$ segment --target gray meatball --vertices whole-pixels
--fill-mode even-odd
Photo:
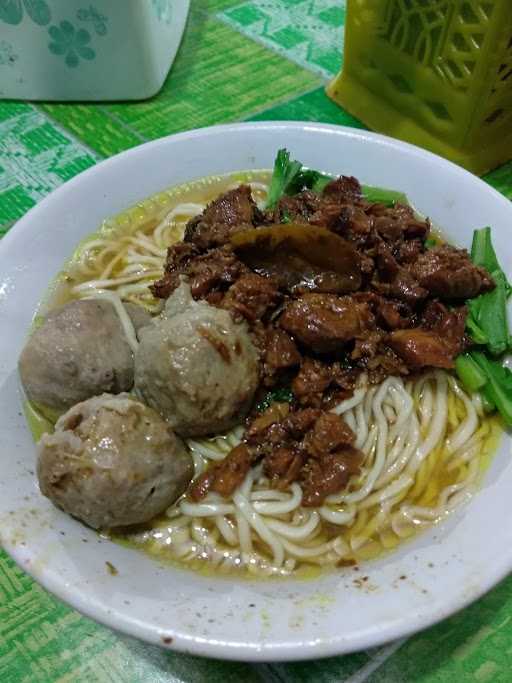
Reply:
[[[58,419],[54,434],[44,435],[39,442],[37,471],[41,491],[59,507],[94,528],[110,528],[147,522],[168,508],[185,491],[193,476],[193,461],[182,441],[176,437],[167,423],[153,410],[126,394],[115,396],[105,394],[76,405]]]
[[[123,304],[130,318],[137,336],[138,337],[140,329],[150,323],[153,317],[140,305],[135,304],[127,302]]]
[[[80,300],[69,303],[50,313],[44,322],[29,338],[20,356],[19,370],[22,383],[29,400],[57,410],[64,410],[81,401],[104,392],[117,393],[130,390],[133,385],[134,362],[132,352],[118,315],[112,303],[102,300]],[[152,320],[141,307],[130,305],[127,310],[137,329]]]
[[[162,314],[141,330],[139,347],[135,359],[135,391],[145,402],[157,410],[181,436],[197,436],[217,433],[233,426],[245,415],[249,408],[259,381],[259,360],[258,353],[250,337],[246,323],[235,323],[227,311],[216,308],[203,301],[193,301],[188,284],[183,282],[168,300]]]

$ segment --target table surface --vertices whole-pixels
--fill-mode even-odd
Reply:
[[[340,69],[345,11],[344,0],[192,0],[191,14],[178,56],[160,95],[147,102],[110,104],[31,104],[0,101],[0,236],[6,233],[27,210],[57,186],[103,158],[161,136],[206,125],[245,120],[309,120],[363,127],[361,123],[326,99],[324,85]],[[471,681],[476,683],[512,681],[512,576],[471,607],[421,634],[387,646],[347,656],[307,663],[254,665],[206,660],[171,653],[117,634],[77,614],[38,586],[0,550],[0,682],[5,683],[123,682],[180,683],[259,681],[286,683],[346,681],[376,683]],[[512,200],[512,162],[484,178]],[[0,70],[9,66],[0,60]]]

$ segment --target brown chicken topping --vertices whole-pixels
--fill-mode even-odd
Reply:
[[[398,204],[392,207],[366,201],[356,178],[341,177],[329,183],[320,194],[308,190],[279,200],[273,210],[259,211],[246,184],[222,194],[187,225],[184,241],[169,248],[164,276],[151,287],[155,296],[166,299],[186,276],[193,296],[230,311],[235,319],[246,319],[261,354],[261,394],[270,388],[291,387],[292,403],[274,403],[265,412],[254,413],[245,433],[244,442],[194,482],[190,495],[198,501],[210,490],[227,496],[240,484],[254,463],[263,462],[263,471],[273,485],[282,489],[299,480],[304,492],[303,505],[320,505],[325,497],[344,488],[360,466],[363,455],[354,448],[354,436],[342,419],[326,411],[352,393],[359,373],[366,372],[371,382],[380,382],[388,375],[408,375],[428,367],[451,368],[457,355],[469,345],[464,333],[467,310],[463,302],[495,287],[488,273],[472,264],[466,251],[445,244],[428,249],[424,243],[430,232],[430,221],[419,218],[410,207]]]
[[[241,483],[253,464],[263,460],[263,473],[276,489],[285,490],[295,481],[300,482],[303,492],[302,505],[307,506],[320,506],[327,496],[344,488],[351,476],[358,473],[364,457],[362,453],[354,447],[355,435],[341,417],[321,410],[309,408],[290,413],[288,404],[273,404],[266,412],[256,418],[246,431],[246,442],[235,447],[225,459],[213,465],[195,481],[188,494],[195,501],[201,500],[210,489],[228,498]]]

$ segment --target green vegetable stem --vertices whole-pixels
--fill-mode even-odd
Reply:
[[[363,185],[362,188],[364,198],[368,201],[374,203],[379,203],[391,207],[398,203],[408,205],[408,200],[406,195],[401,192],[373,186]]]
[[[256,409],[259,412],[264,412],[272,403],[277,402],[285,402],[289,403],[293,402],[294,398],[291,388],[287,387],[282,387],[274,390],[268,391],[261,401],[257,404]]]
[[[486,346],[492,355],[498,356],[504,353],[511,345],[511,339],[508,327],[507,316],[507,300],[512,292],[512,288],[498,262],[491,238],[491,229],[487,227],[480,230],[475,230],[471,251],[471,257],[474,264],[485,268],[491,274],[496,286],[492,291],[487,292],[468,302],[469,314],[466,325],[473,341],[477,344]]]
[[[480,391],[485,405],[487,409],[498,410],[507,425],[512,428],[512,371],[492,356],[501,356],[511,347],[511,339],[507,318],[507,299],[512,294],[512,289],[498,261],[492,242],[490,227],[474,230],[471,257],[474,264],[485,268],[491,275],[496,285],[495,289],[467,302],[469,313],[466,323],[466,328],[475,344],[480,347],[456,358],[455,367],[457,374],[467,390],[471,392]]]

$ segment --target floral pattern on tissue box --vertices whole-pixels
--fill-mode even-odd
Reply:
[[[0,97],[30,97],[31,93],[28,85],[24,94],[22,85],[29,74],[28,55],[33,47],[34,59],[41,60],[41,50],[48,50],[47,70],[58,60],[70,73],[97,59],[101,51],[104,57],[103,70],[109,66],[109,55],[137,45],[152,51],[151,59],[140,58],[140,67],[151,65],[159,71],[158,75],[148,74],[148,82],[156,78],[162,81],[162,60],[170,53],[164,77],[175,54],[177,46],[166,50],[160,43],[168,45],[170,36],[179,44],[190,0],[152,0],[141,7],[138,0],[124,0],[120,3],[109,0],[97,0],[93,2],[70,0],[66,2],[51,0],[0,0],[0,28],[6,24],[0,43],[0,83],[2,79],[2,70],[10,67],[20,73],[13,86],[13,72],[10,76],[11,87],[4,92],[0,89]],[[54,92],[49,91],[46,97],[67,99],[65,89],[56,87]],[[87,84],[82,88],[85,100],[94,86],[94,79],[89,74]],[[70,99],[76,99],[81,95],[79,86],[75,83]],[[42,64],[34,65],[34,80],[37,73],[40,87],[42,79],[39,74]],[[112,25],[117,22],[118,31],[124,32],[113,37]],[[45,99],[45,92],[35,92],[34,99]],[[111,83],[114,90],[116,86],[116,75],[112,72]],[[137,92],[124,94],[128,98],[136,98]],[[133,83],[144,82],[143,73]],[[98,82],[105,78],[105,74],[98,76]],[[108,99],[108,97],[92,97],[89,99]],[[140,23],[141,12],[146,21]],[[176,16],[179,28],[174,27]],[[140,35],[137,41],[137,30]]]

